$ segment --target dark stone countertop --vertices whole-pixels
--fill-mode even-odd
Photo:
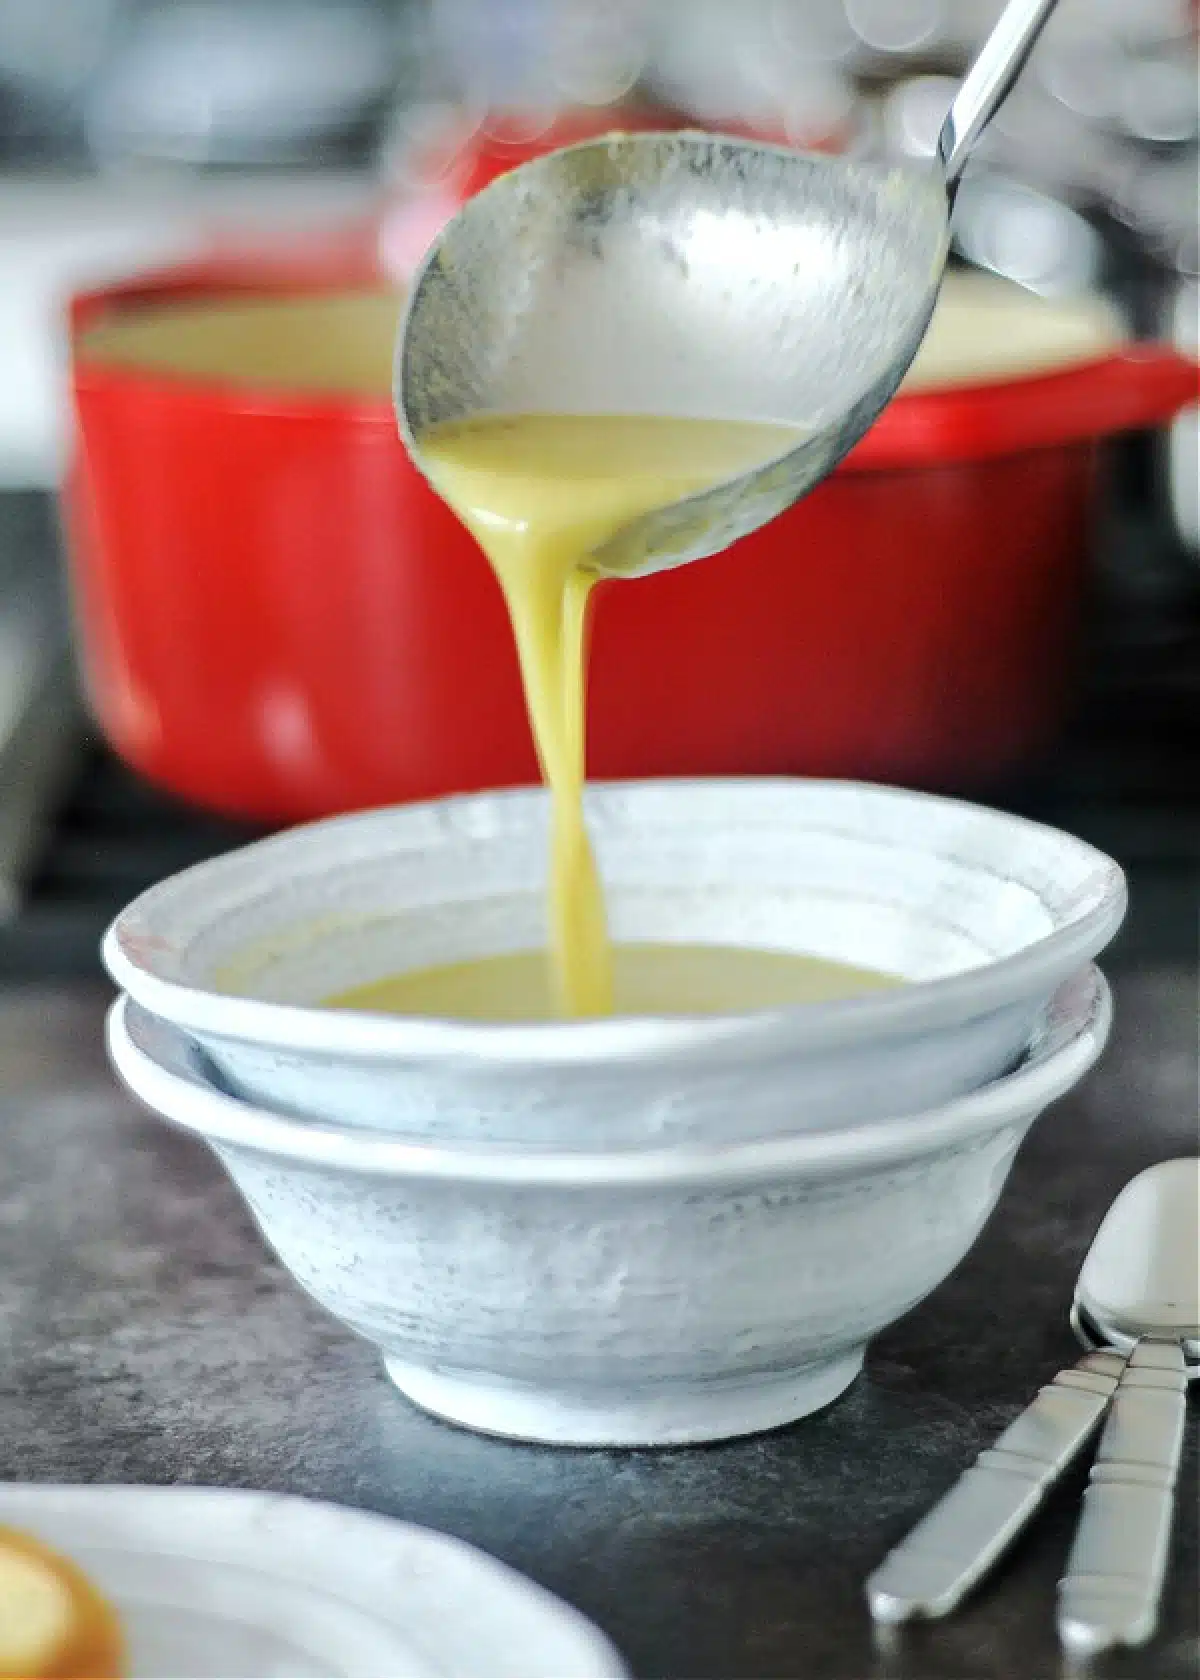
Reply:
[[[0,989],[0,1477],[22,1479],[214,1484],[280,1490],[332,1499],[421,1522],[475,1542],[573,1602],[609,1633],[639,1676],[823,1680],[1046,1680],[1063,1672],[1053,1630],[1054,1590],[1068,1547],[1082,1477],[1061,1490],[1001,1573],[954,1619],[904,1633],[891,1650],[875,1646],[861,1595],[862,1578],[950,1481],[1075,1351],[1064,1317],[1076,1269],[1095,1226],[1121,1184],[1148,1163],[1196,1148],[1196,964],[1175,954],[1156,959],[1143,933],[1114,964],[1118,1022],[1108,1054],[1083,1089],[1042,1120],[1023,1149],[994,1219],[970,1257],[931,1299],[873,1344],[865,1378],[823,1414],[773,1434],[717,1447],[663,1451],[584,1452],[523,1447],[475,1437],[417,1414],[386,1383],[375,1357],[300,1293],[266,1254],[237,1195],[206,1151],[139,1112],[106,1071],[100,1033],[107,992],[87,983]],[[1103,1662],[1098,1675],[1178,1680],[1198,1674],[1196,1432],[1191,1421],[1175,1548],[1160,1635],[1150,1647]],[[1172,926],[1190,914],[1177,899]]]

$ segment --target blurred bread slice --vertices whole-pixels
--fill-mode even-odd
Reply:
[[[122,1642],[117,1617],[80,1569],[31,1537],[0,1526],[0,1680],[118,1680],[122,1673]]]

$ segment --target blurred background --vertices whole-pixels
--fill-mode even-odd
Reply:
[[[241,276],[322,262],[362,286],[398,288],[441,220],[491,175],[554,141],[628,122],[701,126],[863,156],[927,157],[957,78],[1001,7],[996,0],[342,0],[2,0],[0,41],[0,970],[53,973],[86,965],[106,916],[146,882],[269,821],[307,813],[302,804],[252,812],[245,798],[168,797],[116,760],[79,699],[77,636],[81,621],[93,645],[112,629],[113,600],[65,598],[58,491],[74,454],[68,300],[148,270],[236,258]],[[1131,340],[1168,341],[1194,357],[1197,334],[1197,8],[1194,0],[1064,0],[965,183],[956,209],[956,258],[1049,299],[1107,297]],[[1180,812],[1180,788],[1200,770],[1195,410],[1103,450],[1101,513],[1088,529],[1085,657],[1071,677],[1068,733],[1027,763],[997,763],[993,796],[1049,812],[1075,801],[1075,825],[1116,851],[1139,845],[1188,856],[1198,832]],[[278,736],[304,736],[306,695],[292,690],[274,700]],[[380,556],[368,615],[408,610]],[[905,776],[905,759],[782,765]],[[395,719],[383,697],[370,724],[385,735]],[[100,542],[74,521],[71,543]]]

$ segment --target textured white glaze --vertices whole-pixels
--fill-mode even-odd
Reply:
[[[281,1259],[316,1300],[382,1349],[392,1377],[420,1403],[488,1432],[577,1444],[666,1443],[718,1438],[787,1422],[829,1401],[854,1378],[868,1338],[934,1289],[966,1252],[996,1201],[1021,1138],[1041,1110],[1073,1085],[1101,1051],[1110,1022],[1107,987],[1093,969],[1062,989],[1019,1071],[942,1109],[904,1120],[728,1147],[551,1154],[409,1144],[392,1136],[287,1119],[221,1093],[183,1034],[120,1000],[109,1023],[114,1065],[136,1095],[165,1118],[202,1134],[215,1148]]]
[[[142,896],[114,923],[103,948],[112,976],[144,1007],[193,1033],[229,1090],[286,1112],[428,1139],[580,1149],[763,1138],[921,1110],[976,1087],[1013,1066],[1052,991],[1111,939],[1124,913],[1124,882],[1115,863],[1069,836],[968,804],[853,784],[752,780],[619,784],[589,790],[589,814],[618,939],[721,942],[801,951],[900,974],[914,985],[843,1002],[703,1020],[626,1020],[496,1027],[312,1009],[331,993],[408,969],[540,944],[544,921],[545,805],[540,791],[492,794],[345,818],[300,829],[185,872]]]

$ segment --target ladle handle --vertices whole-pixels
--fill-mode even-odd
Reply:
[[[918,1617],[936,1618],[949,1614],[984,1575],[1039,1508],[1047,1492],[1091,1438],[1103,1417],[1124,1366],[1123,1358],[1111,1352],[1095,1352],[1055,1377],[997,1440],[970,1467],[866,1582],[867,1603],[875,1620],[890,1624]]]
[[[948,186],[954,186],[974,145],[1010,91],[1056,5],[1058,0],[1010,0],[994,29],[971,66],[947,114],[939,136],[938,153]]]
[[[1154,1634],[1169,1550],[1175,1488],[1182,1449],[1187,1378],[1183,1350],[1179,1344],[1145,1339],[1136,1345],[1116,1391],[1090,1476],[1066,1574],[1060,1583],[1057,1621],[1061,1643],[1075,1656],[1088,1657],[1118,1645],[1141,1645]]]

